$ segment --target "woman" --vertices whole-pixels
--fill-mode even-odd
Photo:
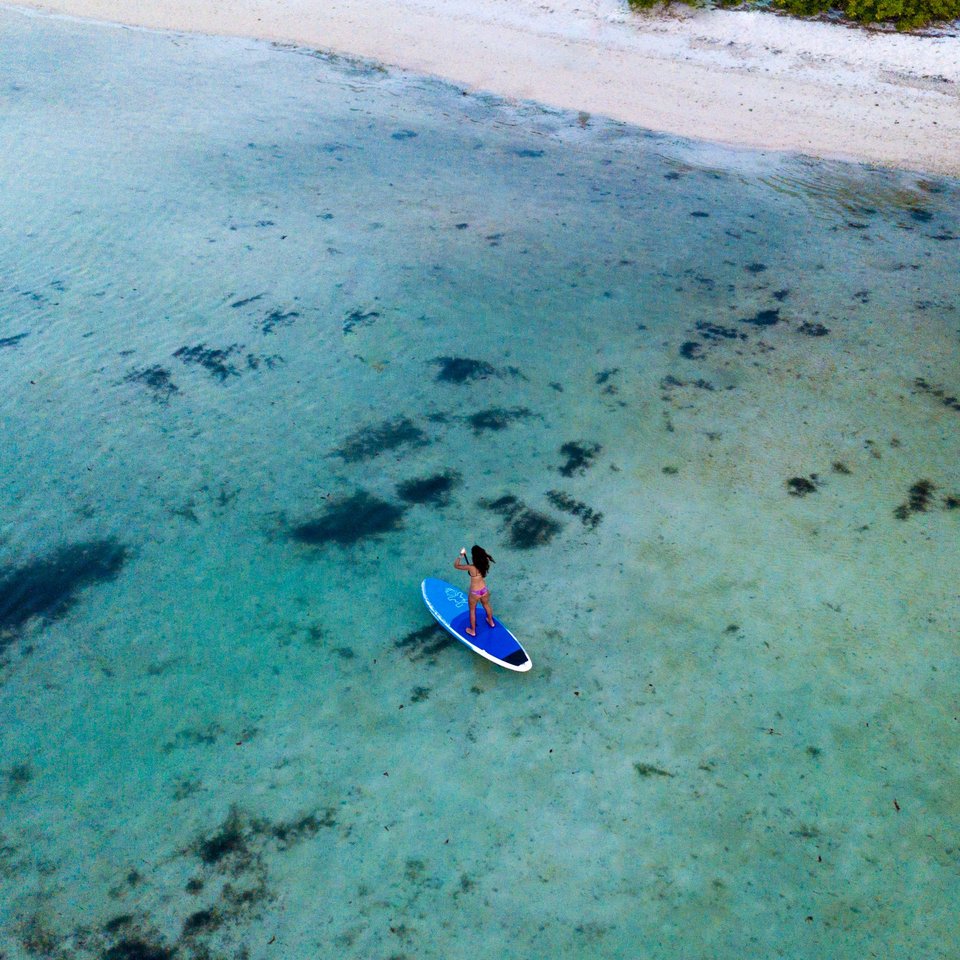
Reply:
[[[472,564],[466,563],[466,549],[462,547],[460,554],[464,562],[459,557],[454,563],[455,569],[467,571],[470,576],[470,587],[468,595],[470,622],[470,627],[465,630],[470,637],[476,637],[476,607],[478,602],[483,604],[487,617],[487,622],[490,628],[495,626],[489,592],[485,582],[485,577],[489,570],[490,565],[495,560],[482,548],[475,544],[471,551]]]

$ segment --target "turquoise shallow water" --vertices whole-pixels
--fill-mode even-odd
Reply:
[[[473,95],[427,80],[260,43],[155,34],[0,12],[0,796],[0,956],[110,960],[299,957],[955,957],[958,950],[958,562],[960,558],[960,183],[691,144],[591,118]],[[421,576],[450,576],[456,550],[477,541],[492,552],[494,606],[532,653],[532,673],[511,675],[443,640],[418,597]]]

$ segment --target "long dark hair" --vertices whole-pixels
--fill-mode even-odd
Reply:
[[[473,545],[471,552],[472,565],[476,567],[482,576],[485,578],[489,570],[490,564],[495,563],[494,558],[487,553],[484,549],[477,545]]]

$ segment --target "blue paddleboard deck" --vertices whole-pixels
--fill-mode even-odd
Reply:
[[[500,621],[494,618],[494,628],[488,625],[482,604],[478,604],[476,612],[476,636],[472,637],[465,633],[470,624],[468,599],[465,592],[442,580],[428,578],[422,581],[422,594],[427,607],[435,618],[448,632],[480,655],[508,669],[524,672],[532,668],[532,662],[518,641]]]

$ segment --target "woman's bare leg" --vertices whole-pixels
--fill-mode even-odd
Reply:
[[[489,597],[489,593],[480,599],[483,604],[487,617],[488,624],[491,628],[495,626],[492,610],[492,606]]]
[[[477,598],[472,593],[468,595],[469,607],[470,627],[466,629],[466,633],[473,638],[476,634],[476,614]]]

